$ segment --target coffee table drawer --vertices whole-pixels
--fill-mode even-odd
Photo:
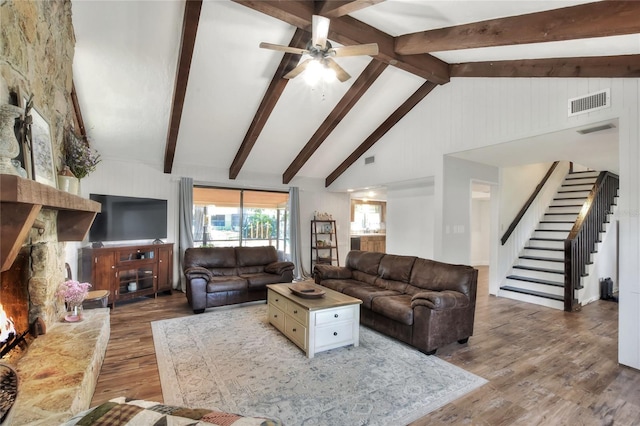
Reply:
[[[281,331],[284,331],[285,323],[284,325],[285,320],[285,316],[284,312],[277,307],[270,303],[268,311],[269,318],[269,322]]]
[[[286,311],[287,302],[286,298],[271,290],[268,290],[268,301],[279,308],[283,311]]]
[[[307,349],[307,328],[301,324],[297,321],[286,315],[285,320],[285,328],[284,333],[298,346],[302,349],[306,351]]]
[[[286,312],[287,314],[295,319],[303,325],[306,326],[308,325],[308,311],[303,307],[291,301],[287,301],[287,305]]]
[[[353,331],[354,327],[352,322],[341,322],[341,323],[324,327],[319,327],[316,329],[315,344],[316,351],[343,346],[347,344],[353,343],[354,338]]]
[[[350,306],[346,307],[326,310],[316,313],[316,325],[320,326],[322,325],[334,323],[342,321],[352,321],[354,316],[354,308]]]

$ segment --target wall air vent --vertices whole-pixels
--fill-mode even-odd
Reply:
[[[605,124],[596,126],[588,128],[577,130],[578,133],[583,135],[592,133],[596,132],[611,129],[616,127],[611,123],[607,123]]]
[[[364,160],[365,165],[371,164],[375,162],[375,157],[373,156],[369,156],[371,157],[366,157]]]
[[[610,89],[605,89],[585,96],[569,99],[568,104],[568,115],[569,117],[610,107]]]

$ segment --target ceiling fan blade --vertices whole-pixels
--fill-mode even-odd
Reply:
[[[336,57],[354,56],[365,55],[374,56],[378,55],[379,51],[377,43],[371,43],[367,44],[338,47],[330,49],[329,48],[328,55]]]
[[[293,79],[294,78],[305,70],[309,64],[313,59],[306,59],[306,60],[302,62],[298,65],[292,70],[290,72],[283,76],[283,78],[289,79]]]
[[[261,48],[279,51],[295,54],[305,54],[309,52],[305,49],[292,47],[263,42],[258,46]]]
[[[312,45],[315,47],[320,46],[319,50],[325,49],[327,41],[330,20],[328,18],[317,15],[312,15]]]
[[[339,65],[336,62],[329,58],[325,58],[324,62],[326,65],[328,67],[335,71],[336,75],[336,77],[340,82],[344,82],[350,78],[351,76]]]

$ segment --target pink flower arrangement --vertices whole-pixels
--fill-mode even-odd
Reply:
[[[88,283],[81,283],[77,281],[73,280],[68,280],[60,285],[56,294],[59,297],[64,298],[65,302],[72,305],[80,305],[86,297],[88,290],[92,285]]]

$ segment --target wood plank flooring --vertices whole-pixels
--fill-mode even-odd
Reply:
[[[640,425],[640,372],[617,364],[618,304],[602,300],[585,306],[581,312],[569,313],[488,295],[488,268],[478,267],[480,271],[474,335],[466,345],[453,344],[438,350],[438,357],[487,379],[489,383],[413,423],[412,426],[469,424],[474,425],[579,425]],[[171,294],[119,304],[111,313],[111,337],[92,403],[96,405],[119,396],[163,402],[156,361],[150,321],[192,315],[183,293],[175,292]]]

